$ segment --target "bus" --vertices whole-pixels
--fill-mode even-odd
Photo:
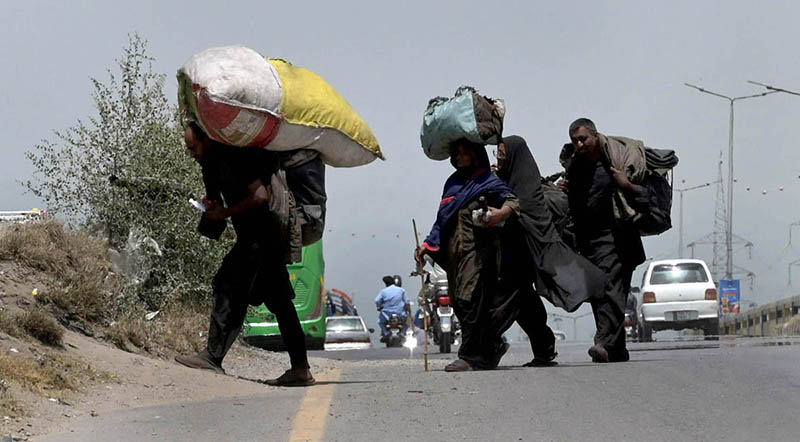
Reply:
[[[323,349],[326,335],[326,306],[324,282],[324,266],[322,242],[321,240],[303,248],[301,261],[287,266],[291,283],[295,293],[294,303],[301,325],[306,337],[306,344],[308,349]],[[243,331],[244,339],[248,344],[274,351],[281,351],[285,350],[275,316],[263,305],[249,308],[244,324]]]

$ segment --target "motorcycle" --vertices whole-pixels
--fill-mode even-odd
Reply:
[[[450,353],[452,344],[457,344],[460,328],[452,307],[447,284],[446,275],[437,275],[434,273],[433,278],[429,278],[428,282],[424,291],[426,299],[424,304],[428,311],[430,323],[429,332],[433,340],[434,344],[439,346],[440,353]]]
[[[388,334],[385,337],[386,348],[395,347],[402,347],[406,338],[403,333],[404,325],[404,321],[402,317],[396,313],[392,313],[389,317],[387,323]]]
[[[625,314],[624,325],[626,333],[626,338],[631,341],[636,341],[638,338],[638,328],[636,322],[636,313],[634,312],[626,311]]]

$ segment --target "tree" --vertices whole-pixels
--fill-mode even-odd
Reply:
[[[36,169],[33,179],[24,183],[32,193],[43,200],[50,211],[78,225],[102,231],[113,248],[132,248],[144,238],[151,238],[158,245],[139,265],[140,278],[130,277],[128,285],[149,308],[158,308],[178,295],[197,299],[207,293],[212,271],[224,251],[224,243],[206,241],[196,233],[197,213],[188,203],[188,197],[203,195],[202,180],[198,168],[186,154],[182,140],[183,132],[175,105],[170,104],[164,93],[165,75],[153,71],[153,58],[147,55],[147,41],[134,33],[124,49],[122,58],[116,60],[117,73],[108,70],[108,78],[105,82],[92,78],[94,103],[98,115],[88,117],[88,123],[81,120],[65,131],[55,131],[56,141],[43,141],[26,154]]]

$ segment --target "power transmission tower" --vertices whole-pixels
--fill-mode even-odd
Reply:
[[[718,178],[716,182],[716,192],[714,226],[713,232],[687,245],[692,251],[690,256],[695,257],[695,248],[699,245],[712,245],[713,255],[711,266],[712,276],[715,282],[725,278],[727,271],[728,256],[727,239],[728,219],[726,207],[726,198],[723,177],[723,155],[721,151],[718,166]],[[734,265],[733,276],[743,276],[750,280],[750,287],[754,282],[755,274],[750,270]],[[751,252],[754,243],[737,235],[733,234],[732,241],[734,245],[741,246]]]

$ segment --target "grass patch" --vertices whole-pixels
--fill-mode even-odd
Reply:
[[[105,288],[102,280],[91,274],[73,276],[59,286],[45,290],[40,296],[41,301],[52,304],[69,313],[73,313],[82,319],[92,322],[99,322],[109,314],[110,302],[105,293]]]
[[[23,336],[24,333],[22,328],[20,325],[19,316],[4,310],[0,312],[0,332],[6,333],[7,335],[18,338]]]
[[[7,416],[14,418],[27,416],[27,412],[21,403],[8,391],[9,387],[8,383],[4,379],[0,383],[0,415]]]
[[[42,310],[36,309],[23,314],[18,319],[20,326],[28,334],[44,344],[49,346],[60,347],[63,345],[63,340],[64,330],[51,316]]]
[[[54,397],[63,397],[69,393],[78,389],[83,382],[88,380],[93,381],[113,382],[117,379],[112,375],[106,372],[96,370],[89,364],[67,354],[55,352],[47,352],[36,357],[35,359],[17,355],[0,355],[0,378],[9,383],[14,383],[34,393]]]
[[[119,348],[133,353],[137,348],[158,356],[170,356],[173,352],[184,353],[190,353],[202,350],[205,346],[207,337],[209,312],[208,307],[201,305],[195,305],[175,304],[166,308],[154,319],[150,321],[145,320],[145,314],[144,310],[133,312],[107,329],[105,338]]]
[[[53,364],[49,363],[44,360],[39,361],[20,356],[0,355],[0,378],[16,383],[29,390],[36,393],[53,392],[60,392],[70,390],[75,388],[75,384]]]
[[[64,330],[52,316],[40,309],[36,309],[31,311],[17,314],[6,311],[0,311],[0,331],[17,338],[22,338],[26,336],[31,336],[46,345],[56,347],[61,347],[63,343]]]
[[[97,321],[107,314],[110,306],[105,279],[109,272],[108,248],[106,242],[82,232],[67,230],[60,222],[53,220],[48,221],[14,225],[0,235],[0,260],[12,261],[36,271],[47,274],[55,283],[40,295],[40,301],[51,303],[75,316],[88,321]]]

